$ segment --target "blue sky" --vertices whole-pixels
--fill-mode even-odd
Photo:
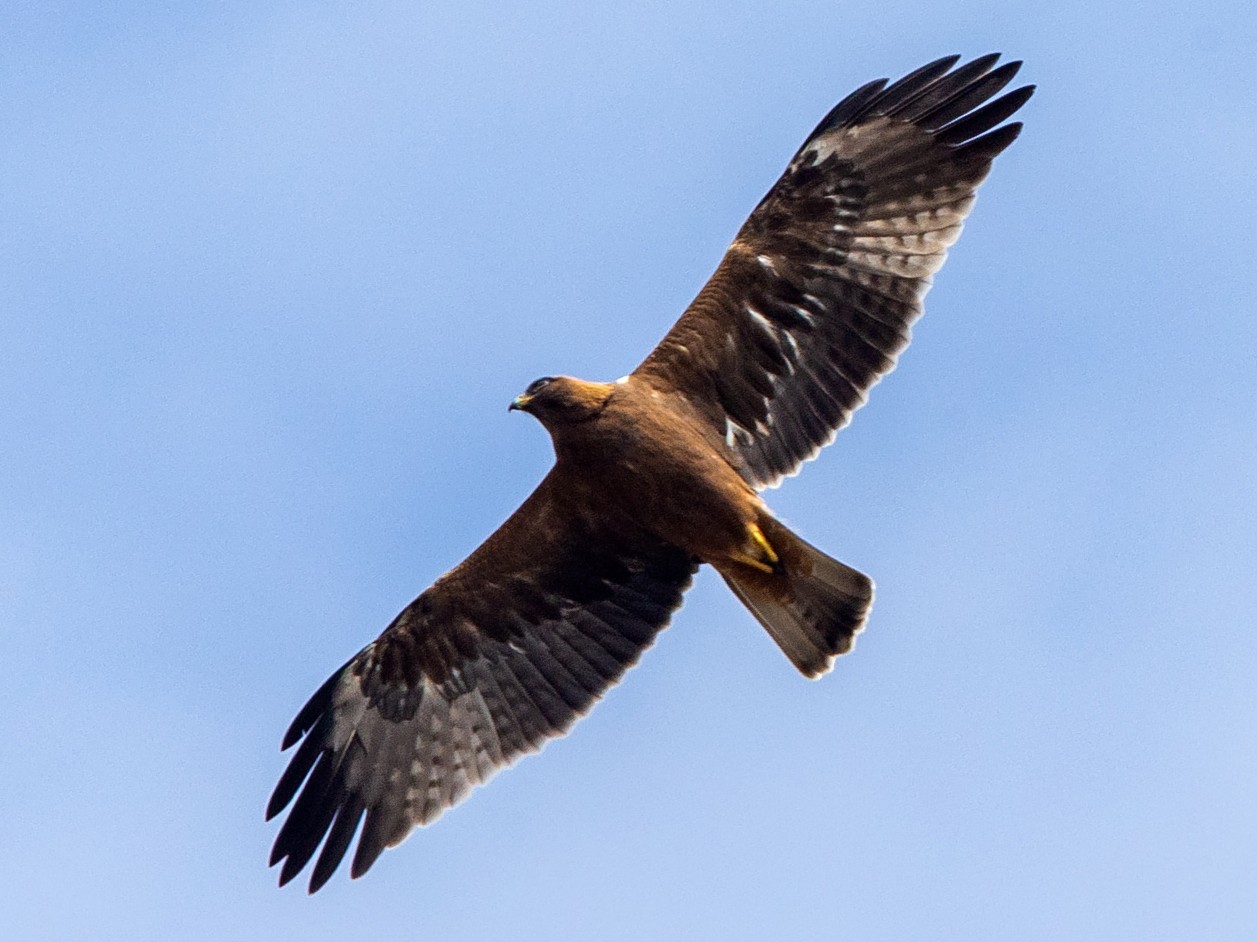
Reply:
[[[1256,324],[1252,302],[1257,15],[1248,4],[1065,3],[1030,9],[998,2],[562,5],[361,3],[7,4],[0,12],[0,524],[0,733],[6,757],[0,784],[0,928],[17,940],[424,938],[1248,939],[1257,920],[1257,641]],[[283,765],[281,731],[313,688],[517,506],[551,461],[544,430],[504,407],[530,379],[552,372],[613,379],[645,355],[713,269],[730,237],[822,113],[855,86],[945,54],[998,50],[1028,60],[1022,76],[1039,85],[1022,138],[996,165],[900,366],[830,449],[770,499],[804,536],[878,579],[878,606],[856,652],[816,685],[802,680],[712,574],[703,575],[671,629],[574,734],[525,761],[351,883],[342,873],[317,897],[275,888],[262,807]]]

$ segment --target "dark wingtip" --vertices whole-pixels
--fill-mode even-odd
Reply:
[[[960,54],[944,56],[923,65],[892,82],[883,78],[866,83],[838,102],[806,138],[795,158],[818,136],[839,127],[852,126],[874,115],[898,117],[934,131],[942,141],[958,147],[967,145],[1018,109],[1035,89],[1033,85],[1026,86],[993,101],[987,102],[1008,84],[1023,66],[1022,60],[1014,60],[995,67],[1003,53],[991,52],[962,63]]]
[[[962,145],[954,152],[957,160],[963,160],[973,157],[991,161],[1015,141],[1020,134],[1023,126],[1022,122],[1014,122],[1000,127]]]
[[[332,674],[311,696],[298,713],[286,731],[281,743],[281,751],[285,751],[293,746],[310,730],[331,704],[332,693],[345,671],[360,655],[353,658]]]
[[[321,754],[326,751],[326,732],[330,722],[325,713],[319,724],[310,730],[309,734],[292,758],[273,791],[266,810],[266,820],[270,820],[290,803]]]
[[[351,865],[350,874],[352,879],[357,879],[364,875],[374,864],[382,853],[386,846],[385,840],[378,826],[372,826],[377,823],[372,821],[373,814],[368,813],[368,821],[360,837]]]
[[[336,818],[329,831],[309,881],[308,892],[312,895],[325,885],[340,865],[363,817],[365,805],[360,795],[351,794],[339,808]]]
[[[986,149],[993,157],[1016,137],[1015,132],[996,149],[989,146],[999,139],[994,136],[1004,129],[996,126],[1018,111],[1033,94],[1036,86],[1028,85],[1009,92],[977,109],[962,116],[935,132],[937,141],[962,149]],[[973,148],[980,141],[988,142],[986,148]]]
[[[316,893],[326,884],[333,874],[335,870],[335,865],[325,871],[316,866],[307,887],[307,894],[312,895]]]
[[[1005,55],[1002,51],[992,51],[977,56],[965,63],[960,67],[967,69],[972,67],[984,72],[991,70]],[[1007,60],[1001,64],[999,68],[1011,68],[1014,72],[1023,64],[1023,60]],[[961,57],[955,57],[953,65],[958,62]]]
[[[904,88],[915,84],[924,85],[945,74],[961,59],[961,54],[952,54],[932,61],[908,73],[888,86],[883,93],[888,96],[894,96],[901,92]]]
[[[882,94],[889,80],[884,78],[868,82],[848,95],[836,104],[821,120],[805,140],[805,144],[820,135],[831,129],[856,120],[870,103],[874,101]]]
[[[284,862],[278,881],[278,886],[282,887],[292,881],[300,871],[304,864],[297,864],[295,857],[288,857]]]

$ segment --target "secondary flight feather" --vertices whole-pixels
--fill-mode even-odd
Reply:
[[[268,819],[291,805],[270,855],[284,885],[314,860],[309,891],[324,885],[356,842],[350,873],[357,877],[416,827],[431,822],[502,768],[565,732],[633,664],[667,624],[700,564],[711,564],[802,673],[817,678],[852,646],[872,607],[870,578],[814,548],[777,521],[760,496],[829,443],[906,346],[932,278],[956,240],[994,158],[1017,138],[1021,123],[1004,123],[1031,97],[1032,85],[1003,93],[1021,66],[989,54],[959,66],[955,55],[928,64],[893,83],[873,81],[846,97],[819,124],[742,227],[710,281],[652,353],[629,376],[612,384],[549,376],[536,381],[510,405],[539,419],[552,436],[556,464],[525,503],[473,553],[405,608],[385,631],[331,676],[300,711],[283,739],[283,749],[297,747],[270,800]]]

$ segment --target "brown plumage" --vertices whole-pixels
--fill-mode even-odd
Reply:
[[[500,769],[568,729],[632,665],[670,619],[699,564],[710,563],[801,672],[816,678],[851,648],[868,615],[874,588],[868,577],[813,548],[776,520],[759,495],[828,444],[907,344],[932,276],[941,266],[995,157],[1017,137],[1020,123],[1003,124],[1032,94],[1029,85],[994,99],[1020,67],[988,55],[954,69],[958,56],[936,61],[891,84],[872,82],[841,101],[812,133],[740,231],[714,275],[660,344],[632,374],[612,384],[549,376],[532,384],[511,406],[534,415],[553,436],[555,466],[523,505],[473,553],[410,604],[383,633],[332,676],[300,711],[284,738],[283,749],[301,742],[270,801],[268,818],[294,802],[271,853],[285,884],[318,855],[309,884],[313,893],[331,876],[361,828],[351,872],[356,877],[418,825],[429,823]]]

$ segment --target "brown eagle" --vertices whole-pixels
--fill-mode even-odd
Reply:
[[[328,679],[301,710],[283,738],[283,749],[300,744],[269,801],[268,820],[295,801],[275,841],[270,863],[282,862],[281,886],[302,870],[322,846],[309,883],[312,893],[329,880],[361,826],[351,874],[358,877],[417,825],[430,823],[505,766],[565,732],[637,659],[671,618],[700,563],[710,563],[803,675],[817,678],[852,646],[874,599],[871,579],[807,544],[775,518],[757,493],[795,471],[833,438],[904,349],[932,279],[958,235],[994,158],[1019,135],[1020,123],[1001,124],[1028,101],[1033,85],[996,97],[1018,72],[1019,61],[997,66],[994,53],[956,67],[959,56],[941,58],[890,84],[884,78],[857,89],[826,115],[743,226],[715,273],[666,337],[631,374],[611,384],[548,376],[531,384],[509,407],[535,415],[554,439],[555,465],[524,504],[474,552],[406,607],[383,633]]]

